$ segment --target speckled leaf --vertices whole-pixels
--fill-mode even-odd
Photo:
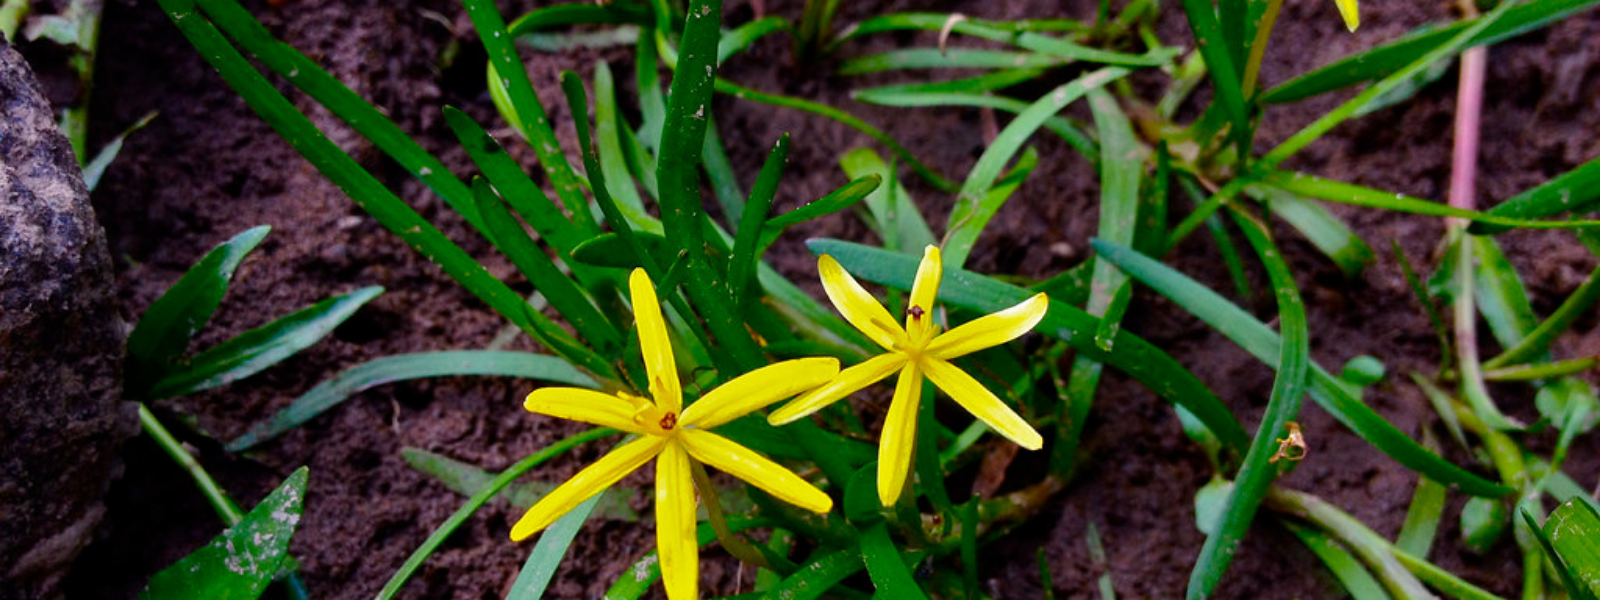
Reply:
[[[206,598],[212,600],[254,599],[258,598],[288,557],[288,546],[300,519],[307,478],[307,469],[302,467],[289,476],[282,484],[239,522],[201,548],[156,574],[137,598],[150,600]]]

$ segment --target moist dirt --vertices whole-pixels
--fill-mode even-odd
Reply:
[[[364,214],[283,142],[206,65],[152,2],[108,1],[92,114],[92,148],[152,110],[160,116],[130,139],[93,199],[110,239],[123,317],[131,322],[210,247],[251,226],[268,223],[274,231],[239,270],[223,306],[196,341],[200,349],[328,296],[380,284],[388,290],[323,342],[252,379],[157,407],[166,416],[193,415],[191,430],[181,432],[222,485],[251,505],[300,464],[312,470],[304,517],[292,547],[313,598],[370,599],[417,545],[464,499],[406,465],[399,451],[414,446],[497,471],[582,426],[527,414],[519,406],[528,384],[507,379],[459,378],[386,385],[366,392],[247,456],[230,456],[197,431],[230,440],[343,368],[397,353],[487,347],[504,322]],[[1193,494],[1211,477],[1208,461],[1183,435],[1172,409],[1127,376],[1107,370],[1085,431],[1080,474],[1026,525],[981,553],[981,585],[996,598],[1097,597],[1095,580],[1108,570],[1120,598],[1180,597],[1204,536],[1194,526]],[[483,84],[483,53],[459,4],[438,0],[412,2],[286,0],[248,5],[271,29],[377,105],[461,176],[475,172],[438,112],[456,105],[483,123],[499,124]],[[1431,270],[1445,228],[1436,219],[1332,206],[1378,252],[1377,264],[1350,280],[1288,227],[1277,227],[1309,308],[1313,358],[1332,371],[1359,353],[1382,359],[1390,374],[1365,400],[1413,437],[1438,424],[1407,372],[1432,372],[1440,357],[1433,333],[1403,279],[1390,242]],[[1600,154],[1600,13],[1590,12],[1494,47],[1490,55],[1478,182],[1485,207]],[[71,575],[69,598],[132,598],[149,576],[215,536],[218,520],[182,472],[145,438],[127,444],[125,473],[113,485],[104,526]],[[1033,137],[1040,164],[982,235],[967,266],[978,272],[1048,277],[1085,259],[1097,222],[1098,186],[1090,162],[1047,133]],[[1449,175],[1456,74],[1453,70],[1412,100],[1339,127],[1286,166],[1342,180],[1442,201]],[[848,89],[925,75],[830,77],[835,63],[797,67],[788,38],[775,35],[722,67],[733,82],[841,106],[889,132],[935,169],[959,181],[981,153],[993,118],[975,109],[882,109],[851,102]],[[776,201],[781,211],[818,197],[847,181],[836,159],[855,145],[887,151],[856,131],[809,114],[719,96],[713,111],[741,184],[748,188],[766,152],[782,132],[793,134],[794,150]],[[1320,495],[1389,537],[1399,530],[1417,478],[1307,402],[1301,418],[1310,455],[1282,484]],[[1197,373],[1253,432],[1269,395],[1272,371],[1170,303],[1142,289],[1124,323]],[[1360,32],[1346,33],[1331,1],[1290,0],[1285,5],[1262,76],[1269,85],[1448,15],[1447,3],[1364,3]],[[529,548],[506,540],[518,511],[497,500],[469,521],[419,570],[403,598],[499,598],[513,581]],[[1325,569],[1292,535],[1269,518],[1257,521],[1218,591],[1223,598],[1323,598],[1341,595]],[[580,533],[550,590],[555,598],[595,598],[654,542],[649,526],[596,519]],[[409,203],[520,292],[530,287],[422,185],[305,98],[290,94],[319,126]],[[1583,280],[1596,261],[1566,232],[1520,232],[1499,237],[1532,291],[1535,310],[1546,315]],[[1510,596],[1520,584],[1519,555],[1508,537],[1482,557],[1463,548],[1456,523],[1463,498],[1453,493],[1431,560],[1492,591]],[[988,18],[1094,17],[1095,1],[1023,2],[841,3],[839,24],[894,10],[955,11]],[[564,143],[573,148],[572,123],[556,82],[563,68],[587,74],[606,59],[624,81],[633,68],[627,49],[523,54]],[[798,226],[771,248],[769,261],[820,297],[813,258],[801,243],[810,236],[876,241],[847,213]],[[1166,261],[1263,315],[1272,314],[1271,297],[1237,298],[1214,243],[1197,234]],[[1346,93],[1266,110],[1257,146],[1269,147],[1351,95]],[[754,573],[708,548],[702,574],[710,593],[748,592]],[[939,233],[953,199],[901,169],[904,183]],[[1560,357],[1600,354],[1595,316],[1587,315],[1554,348]],[[532,477],[560,481],[606,450],[589,444],[534,471]],[[1600,443],[1591,435],[1574,446],[1566,470],[1587,486],[1600,462]],[[935,41],[931,34],[889,34],[840,47],[840,57]],[[1532,394],[1509,386],[1494,390],[1508,413],[1533,416]],[[1158,30],[1165,39],[1193,45],[1179,11],[1169,5]],[[36,65],[57,103],[71,100],[70,78]],[[1107,562],[1092,561],[1084,539],[1091,525],[1104,540]],[[725,10],[730,25],[752,19],[757,7],[735,0]],[[764,11],[797,20],[801,1],[765,2]],[[1136,85],[1159,94],[1165,78],[1145,77]],[[532,2],[500,3],[508,15],[525,12]],[[1185,110],[1191,117],[1210,95],[1204,88]],[[534,163],[525,146],[509,144],[525,165]],[[648,469],[622,483],[648,486]],[[60,57],[37,44],[31,56]],[[1452,460],[1472,461],[1446,444]]]

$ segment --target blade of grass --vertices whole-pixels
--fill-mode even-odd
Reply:
[[[1281,343],[1278,335],[1257,319],[1190,278],[1130,249],[1094,240],[1093,246],[1103,259],[1114,262],[1131,276],[1177,303],[1267,364],[1275,366]],[[1382,417],[1343,390],[1338,379],[1313,363],[1310,367],[1308,390],[1314,400],[1344,425],[1401,464],[1444,483],[1458,485],[1463,492],[1476,496],[1500,497],[1512,492],[1510,488],[1491,482],[1448,462],[1424,448]]]
[[[1267,490],[1278,474],[1276,460],[1280,440],[1288,437],[1286,431],[1287,423],[1297,418],[1306,389],[1309,342],[1305,308],[1289,267],[1271,238],[1268,226],[1251,216],[1235,211],[1235,220],[1261,260],[1270,278],[1278,305],[1281,339],[1274,383],[1263,418],[1251,443],[1222,510],[1220,523],[1215,533],[1205,541],[1190,578],[1187,597],[1196,600],[1209,597],[1221,579],[1251,523]]]
[[[979,49],[912,48],[889,51],[845,60],[838,68],[838,75],[855,76],[894,70],[919,69],[1042,69],[1067,64],[1067,60],[1042,53]]]
[[[1498,216],[1493,214],[1457,208],[1402,194],[1397,194],[1318,177],[1304,173],[1270,170],[1262,173],[1259,181],[1264,185],[1305,196],[1351,205],[1437,217],[1454,217],[1474,221],[1525,229],[1572,229],[1600,226],[1600,221],[1540,221]]]
[[[1026,111],[1030,104],[1019,100],[984,93],[962,92],[930,92],[904,93],[882,88],[874,88],[866,90],[852,91],[852,98],[864,103],[901,107],[938,106],[962,106],[988,108],[1014,113]],[[1042,127],[1060,137],[1081,154],[1092,160],[1098,160],[1097,142],[1085,133],[1069,119],[1052,115],[1043,122]]]
[[[228,384],[255,374],[318,342],[363,305],[383,292],[383,287],[372,286],[344,295],[330,298],[280,318],[264,326],[250,330],[199,353],[176,365],[154,384],[148,394],[149,398],[155,399],[179,396]]]
[[[1412,555],[1425,558],[1429,553],[1436,535],[1443,512],[1446,493],[1446,486],[1424,476],[1419,476],[1405,519],[1395,541],[1396,547]]]
[[[1187,18],[1187,22],[1197,44],[1197,51],[1202,55],[1216,95],[1215,101],[1221,105],[1232,125],[1232,135],[1238,145],[1240,163],[1245,164],[1248,152],[1246,138],[1251,133],[1249,117],[1242,90],[1238,64],[1233,57],[1237,44],[1230,44],[1225,31],[1218,21],[1218,13],[1210,0],[1182,0],[1182,6]],[[1242,14],[1230,15],[1224,12],[1223,18],[1243,17]]]
[[[881,521],[863,531],[860,540],[860,552],[872,582],[876,588],[878,597],[913,600],[927,598],[926,594],[916,582],[895,543],[889,536],[887,522]]]
[[[1493,238],[1481,236],[1468,236],[1468,240],[1475,245],[1476,267],[1473,272],[1475,298],[1479,312],[1502,347],[1510,348],[1520,344],[1537,325],[1526,289],[1518,273]]]
[[[715,119],[708,116],[705,140],[702,151],[703,155],[702,165],[722,212],[724,221],[730,229],[736,229],[744,209],[745,200],[744,195],[722,143],[717,128]]]
[[[372,360],[346,370],[318,385],[297,398],[267,421],[261,423],[227,445],[228,452],[240,452],[271,439],[306,422],[339,404],[352,395],[373,387],[399,381],[437,377],[475,375],[525,378],[588,388],[599,387],[595,381],[559,358],[526,352],[480,351],[467,350],[399,354]]]
[[[1596,199],[1600,199],[1600,158],[1596,158],[1499,204],[1488,211],[1490,215],[1514,218],[1534,219],[1569,212],[1581,212],[1591,208]],[[1483,223],[1474,223],[1468,231],[1475,234],[1490,234],[1505,231],[1506,227]]]
[[[579,445],[618,432],[605,428],[595,428],[557,441],[516,463],[499,474],[490,484],[471,496],[461,507],[434,530],[430,535],[407,559],[376,596],[376,600],[390,600],[396,596],[408,580],[429,556],[458,528],[480,508],[518,477],[535,467]]]
[[[936,239],[907,191],[900,187],[897,174],[870,148],[861,147],[853,149],[840,158],[840,164],[847,176],[853,179],[875,175],[885,182],[863,200],[870,212],[884,248],[920,256],[921,249],[936,243]]]
[[[1039,78],[1045,71],[1041,69],[999,69],[971,77],[940,81],[887,85],[851,91],[852,98],[860,101],[873,102],[870,98],[881,96],[894,98],[907,97],[913,98],[930,94],[958,93],[979,94],[995,91]]]
[[[1412,573],[1408,571],[1396,557],[1387,541],[1352,516],[1335,506],[1313,495],[1272,486],[1264,499],[1265,506],[1272,510],[1302,518],[1320,528],[1345,545],[1369,567],[1388,591],[1397,598],[1422,599],[1434,597]]]
[[[1117,368],[1135,378],[1168,401],[1188,408],[1219,436],[1227,446],[1242,452],[1249,439],[1243,429],[1216,397],[1187,370],[1178,365],[1170,356],[1142,339],[1126,331],[1118,332],[1110,351],[1103,350],[1092,341],[1099,320],[1076,308],[1051,299],[1049,311],[1035,330],[1070,344],[1083,355]],[[856,277],[893,288],[909,290],[916,268],[916,258],[875,248],[836,240],[814,239],[806,243],[813,253],[831,255]],[[1015,305],[1032,295],[1031,291],[953,267],[946,263],[939,298],[944,303],[981,312],[991,312]]]
[[[1108,67],[1081,76],[1048,92],[1021,113],[1001,131],[972,168],[962,186],[948,222],[944,245],[944,260],[950,265],[958,267],[963,265],[979,235],[999,207],[998,203],[987,202],[987,194],[1005,166],[1047,118],[1051,117],[1087,93],[1127,74],[1127,69]]]
[[[543,598],[548,585],[580,528],[588,519],[601,496],[595,495],[558,519],[543,532],[513,583],[505,600],[538,600]]]
[[[1288,520],[1284,520],[1280,522],[1288,529],[1329,568],[1346,592],[1355,600],[1389,600],[1390,596],[1366,568],[1338,542],[1319,530]]]
[[[484,178],[474,178],[473,188],[478,211],[484,218],[493,240],[534,288],[539,291],[573,328],[581,338],[586,339],[601,355],[614,356],[622,349],[624,339],[617,326],[603,315],[578,285],[558,268],[545,253],[530,237]]]
[[[536,94],[501,14],[492,0],[461,0],[489,56],[488,80],[490,89],[503,89],[515,113],[511,124],[532,146],[556,195],[571,215],[573,223],[585,232],[598,233],[597,228],[583,193],[581,182],[564,155],[543,107]]]
[[[1484,369],[1493,370],[1534,360],[1548,352],[1550,345],[1600,298],[1600,268],[1596,268],[1589,276],[1548,318],[1541,322],[1519,341],[1500,354],[1483,363]]]
[[[777,140],[764,163],[751,190],[749,201],[744,203],[729,264],[728,283],[735,307],[743,307],[746,300],[746,289],[759,259],[758,245],[774,199],[784,166],[790,153],[790,137],[786,132]]]
[[[1263,203],[1275,215],[1291,225],[1320,251],[1335,263],[1348,278],[1355,278],[1367,267],[1375,263],[1375,252],[1341,220],[1317,202],[1280,190],[1251,186],[1244,191]]]
[[[1261,101],[1270,104],[1294,102],[1359,83],[1383,78],[1401,69],[1427,53],[1446,44],[1459,34],[1486,20],[1481,17],[1473,20],[1466,20],[1444,26],[1426,25],[1411,33],[1385,45],[1347,57],[1279,85],[1263,94]],[[1473,34],[1466,43],[1470,45],[1488,45],[1558,21],[1595,5],[1598,0],[1532,0],[1515,6],[1490,26]]]
[[[1521,381],[1535,381],[1560,377],[1570,375],[1600,367],[1600,357],[1584,357],[1569,360],[1546,363],[1522,365],[1487,370],[1484,374],[1485,380],[1498,382]]]
[[[469,497],[491,484],[497,474],[480,468],[475,465],[453,459],[443,455],[408,446],[401,448],[400,456],[409,467],[433,479],[447,488],[465,497]],[[611,487],[597,495],[601,500],[593,516],[600,518],[631,522],[637,522],[641,516],[628,503],[639,489],[633,487],[617,485]],[[554,481],[536,480],[506,487],[498,497],[517,509],[526,510],[562,483]]]
[[[813,600],[829,592],[843,580],[864,568],[864,564],[860,554],[852,549],[836,549],[820,553],[815,559],[808,562],[798,571],[767,591],[762,600]]]
[[[874,176],[869,175],[855,180],[817,200],[767,220],[762,224],[756,252],[763,255],[765,250],[787,228],[800,223],[845,209],[859,202],[879,187],[881,180]]]

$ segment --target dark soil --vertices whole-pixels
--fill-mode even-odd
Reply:
[[[485,347],[502,328],[502,320],[368,218],[270,131],[203,62],[152,3],[110,3],[93,114],[95,147],[151,109],[161,117],[131,139],[95,198],[113,249],[124,316],[131,322],[205,250],[251,225],[271,224],[275,231],[239,271],[228,298],[197,344],[200,349],[321,298],[373,284],[389,289],[326,341],[251,380],[163,407],[197,415],[200,427],[229,440],[325,378],[365,360],[403,352]],[[189,436],[213,474],[248,505],[294,468],[309,464],[312,476],[304,521],[292,547],[316,598],[369,598],[463,498],[404,465],[399,450],[412,445],[496,470],[581,427],[530,415],[519,408],[527,384],[510,380],[452,379],[385,386],[362,394],[247,458],[231,457],[200,436]],[[1203,454],[1185,439],[1170,407],[1124,375],[1108,371],[1085,433],[1086,468],[1026,527],[986,551],[980,569],[985,587],[998,598],[1038,598],[1047,584],[1062,597],[1091,598],[1098,575],[1083,541],[1092,524],[1104,539],[1120,597],[1179,597],[1203,538],[1194,526],[1192,494],[1211,474]],[[461,175],[473,172],[437,111],[444,104],[459,106],[485,123],[499,123],[483,87],[482,57],[460,5],[444,0],[409,3],[300,1],[251,6],[278,36],[310,55],[381,108]],[[1396,239],[1413,259],[1430,266],[1444,228],[1439,220],[1333,206],[1379,253],[1378,264],[1351,281],[1288,229],[1281,230],[1310,311],[1314,359],[1332,370],[1359,353],[1380,357],[1391,374],[1366,400],[1410,435],[1432,425],[1431,411],[1404,374],[1431,371],[1439,358],[1433,335],[1386,248]],[[1480,164],[1482,203],[1491,205],[1600,153],[1600,13],[1589,13],[1492,49]],[[150,575],[216,534],[217,521],[183,474],[146,439],[129,442],[126,473],[113,487],[106,524],[72,576],[71,598],[130,598]],[[1090,163],[1053,138],[1040,135],[1040,166],[989,226],[967,266],[979,272],[1047,277],[1084,259],[1096,225],[1097,185]],[[1453,72],[1409,102],[1340,127],[1289,165],[1333,178],[1442,200],[1448,175],[1455,87]],[[983,149],[983,116],[966,109],[888,110],[852,104],[845,91],[864,82],[791,65],[788,41],[774,39],[725,65],[724,75],[752,87],[821,99],[881,126],[939,171],[959,180]],[[1389,536],[1399,530],[1416,476],[1366,445],[1309,402],[1301,417],[1311,454],[1285,484],[1320,495]],[[837,155],[872,141],[836,123],[796,112],[724,98],[713,107],[736,169],[746,187],[778,134],[792,132],[796,146],[778,200],[781,209],[819,196],[844,182]],[[1125,323],[1191,368],[1253,429],[1269,394],[1271,371],[1173,305],[1142,291]],[[1447,15],[1446,3],[1365,3],[1360,33],[1346,34],[1330,1],[1287,2],[1263,76],[1270,84]],[[468,522],[420,571],[404,595],[417,598],[500,598],[528,550],[505,539],[517,511],[496,503]],[[1227,598],[1318,598],[1338,595],[1325,569],[1285,531],[1264,518],[1253,530],[1219,591]],[[651,531],[627,523],[590,522],[552,587],[554,597],[597,597],[633,558],[653,547]],[[1535,308],[1545,315],[1581,282],[1595,261],[1568,233],[1511,233],[1500,238],[1534,294]],[[333,138],[498,275],[525,284],[426,189],[308,102],[291,94]],[[1513,594],[1520,580],[1517,553],[1508,538],[1486,556],[1472,555],[1457,540],[1458,495],[1451,502],[1432,560],[1499,594]],[[555,82],[560,69],[587,71],[601,57],[630,73],[626,51],[528,55],[531,75],[570,148],[570,120]],[[871,235],[850,216],[837,216],[806,225],[774,246],[770,260],[814,290],[814,260],[799,242],[813,235],[865,240]],[[917,8],[996,18],[1049,15],[1092,18],[1094,1],[939,2]],[[1195,235],[1168,262],[1219,290],[1232,290],[1212,242]],[[1257,144],[1268,148],[1347,95],[1270,109]],[[717,592],[747,591],[751,575],[707,550],[704,576]],[[1600,354],[1592,315],[1556,346],[1559,357]],[[1590,436],[1573,449],[1567,470],[1587,486],[1600,462],[1600,445]],[[537,471],[540,479],[566,478],[605,450],[586,446]],[[952,198],[906,178],[933,223],[942,223]],[[1513,415],[1532,415],[1532,395],[1507,387],[1497,397]],[[843,48],[844,55],[930,39],[902,34]],[[1171,6],[1160,33],[1170,41],[1190,38]],[[887,10],[843,2],[841,24]],[[752,7],[737,1],[726,10],[730,24],[750,19]],[[767,11],[795,18],[801,2],[767,2]],[[438,57],[453,42],[463,49],[457,64],[441,67]],[[1042,584],[1035,556],[1043,548],[1052,580]],[[533,4],[519,2],[501,9],[516,15]]]

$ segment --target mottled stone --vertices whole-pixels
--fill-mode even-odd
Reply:
[[[0,582],[0,599],[57,597],[59,585],[77,554],[90,539],[104,511],[103,501],[121,443],[137,420],[120,401],[120,377],[126,328],[117,314],[106,238],[92,211],[78,165],[29,67],[15,50],[0,42],[0,225]]]

